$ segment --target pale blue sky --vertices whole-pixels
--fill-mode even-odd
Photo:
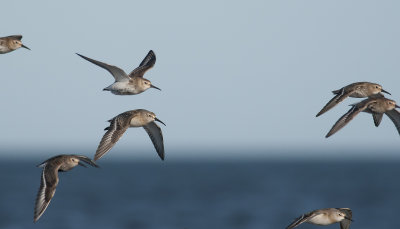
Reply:
[[[167,157],[177,158],[207,149],[210,155],[217,150],[248,149],[268,150],[273,149],[321,149],[331,151],[347,147],[368,149],[384,147],[385,152],[399,147],[400,138],[391,121],[386,116],[379,128],[373,126],[372,116],[362,113],[342,130],[328,139],[324,137],[336,120],[350,108],[346,105],[359,101],[350,98],[319,118],[314,116],[332,97],[331,91],[356,81],[369,81],[379,83],[392,94],[392,99],[400,101],[400,58],[399,41],[400,1],[214,1],[171,1],[7,1],[2,3],[2,27],[0,36],[23,34],[23,41],[32,51],[22,49],[0,56],[0,64],[2,71],[0,96],[1,120],[0,149],[4,152],[11,148],[39,150],[69,149],[77,153],[93,155],[107,125],[107,120],[124,111],[141,108],[153,111],[167,126],[163,128]],[[163,91],[149,90],[137,96],[117,96],[101,90],[113,82],[112,76],[106,71],[78,57],[75,52],[121,67],[128,73],[138,65],[151,48],[157,55],[156,66],[144,75]],[[153,145],[143,129],[130,129],[110,153],[139,155],[144,151],[153,151]]]

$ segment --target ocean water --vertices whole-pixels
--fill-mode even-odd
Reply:
[[[379,228],[399,228],[397,217],[400,210],[400,166],[398,161],[361,162],[351,161],[232,161],[228,162],[218,161],[196,161],[163,162],[156,160],[152,162],[116,161],[110,162],[105,159],[100,161],[101,169],[77,167],[67,173],[60,173],[60,181],[55,196],[46,211],[37,223],[33,223],[33,212],[35,197],[39,186],[41,169],[34,166],[42,161],[29,161],[1,160],[0,165],[0,228],[10,229],[29,228],[54,229],[82,228],[87,229],[118,229],[237,229],[241,228],[258,229],[283,229],[295,218],[304,213],[318,208],[335,207],[352,207],[354,221],[350,228],[374,229]],[[314,225],[303,224],[298,228],[320,228]],[[336,224],[324,228],[340,228]]]

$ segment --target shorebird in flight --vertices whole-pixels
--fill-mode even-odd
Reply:
[[[287,229],[291,229],[296,227],[303,223],[308,223],[318,225],[328,225],[340,222],[340,229],[349,229],[352,219],[352,211],[348,208],[326,208],[324,209],[318,209],[302,215],[293,221],[290,225],[285,228]]]
[[[82,161],[94,167],[99,167],[92,160],[87,157],[78,155],[59,155],[49,159],[37,166],[39,167],[43,167],[40,186],[37,196],[36,201],[34,212],[34,222],[36,222],[42,215],[48,206],[55,193],[57,185],[59,181],[58,174],[59,171],[64,172],[70,170],[76,166],[79,165],[86,167],[82,162]]]
[[[390,93],[382,89],[382,86],[378,84],[367,82],[357,82],[346,86],[338,90],[332,91],[332,93],[336,95],[331,99],[321,110],[316,116],[317,117],[321,115],[329,110],[348,97],[361,98],[363,98],[378,94],[382,92],[389,94],[391,94]]]
[[[396,105],[395,101],[385,98],[382,96],[373,96],[358,103],[351,105],[353,107],[349,111],[340,118],[333,126],[326,136],[326,138],[332,135],[338,131],[346,125],[356,116],[361,112],[365,112],[370,113],[373,115],[375,126],[378,126],[382,119],[384,113],[392,120],[400,135],[400,113],[394,108],[400,108],[400,106]]]
[[[154,146],[160,158],[164,161],[164,148],[163,137],[161,129],[155,122],[155,120],[165,125],[162,121],[158,119],[154,113],[143,109],[136,109],[138,110],[133,110],[122,113],[109,120],[110,126],[104,129],[107,131],[102,138],[96,151],[95,155],[94,160],[98,160],[112,148],[124,133],[129,127],[142,127],[145,129],[153,143]]]
[[[1,37],[0,38],[0,54],[4,54],[15,50],[21,47],[25,48],[29,50],[31,50],[26,46],[21,43],[22,35],[11,35],[13,36]]]
[[[162,90],[155,86],[148,80],[142,77],[146,71],[153,67],[156,61],[156,57],[154,51],[150,50],[147,55],[140,64],[137,68],[136,68],[128,75],[121,69],[119,67],[107,64],[84,56],[77,53],[78,55],[86,60],[103,68],[110,72],[115,79],[115,82],[109,86],[103,89],[117,95],[133,95],[141,93],[145,91],[150,88],[154,88],[160,90]]]

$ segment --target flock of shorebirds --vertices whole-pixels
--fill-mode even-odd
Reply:
[[[38,220],[45,211],[54,195],[59,180],[58,173],[70,170],[78,165],[86,166],[83,162],[94,167],[99,166],[94,162],[104,156],[117,142],[124,133],[130,127],[143,127],[148,134],[160,158],[164,160],[165,155],[164,150],[163,137],[161,129],[155,122],[157,121],[165,125],[162,121],[158,119],[154,113],[143,109],[138,109],[124,112],[109,120],[110,124],[100,142],[93,159],[80,155],[59,155],[51,158],[38,165],[38,167],[43,167],[40,186],[37,196],[34,213],[34,223]],[[357,115],[361,112],[366,112],[372,114],[375,126],[379,126],[383,116],[385,114],[392,120],[400,135],[400,113],[394,108],[399,108],[395,101],[385,98],[382,92],[390,95],[390,93],[384,90],[381,85],[375,83],[365,82],[358,82],[346,86],[338,90],[333,91],[334,96],[321,110],[316,116],[319,116],[331,109],[348,97],[361,98],[367,98],[360,102],[351,105],[351,109],[336,122],[326,136],[328,137],[334,134],[346,125]],[[150,88],[161,90],[143,77],[147,70],[153,67],[156,61],[156,55],[151,49],[139,66],[128,75],[120,68],[89,58],[77,53],[81,57],[86,60],[107,70],[114,77],[115,82],[109,86],[103,89],[117,95],[133,95],[141,93]],[[352,220],[352,211],[348,208],[326,208],[312,211],[302,215],[293,221],[286,229],[292,229],[305,222],[318,225],[328,225],[336,223],[340,223],[341,229],[348,229]],[[21,47],[31,50],[21,43],[22,35],[15,35],[0,38],[0,54],[8,53]]]

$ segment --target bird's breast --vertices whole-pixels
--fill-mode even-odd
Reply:
[[[0,53],[2,54],[7,53],[11,51],[8,47],[0,45]]]
[[[326,215],[320,214],[322,215],[318,215],[310,219],[308,222],[313,224],[320,225],[329,225],[333,223],[335,223],[335,221],[331,219],[331,218]]]
[[[387,111],[386,107],[383,106],[379,104],[375,104],[371,105],[368,107],[372,112],[377,113],[385,113]]]
[[[131,119],[130,123],[130,127],[141,127],[147,124],[147,122],[146,122],[141,119],[137,117],[135,117]]]
[[[358,90],[356,91],[352,93],[351,93],[349,97],[358,98],[362,98],[367,97],[371,95],[372,95],[372,93],[368,93],[364,90]]]
[[[129,83],[129,81],[126,81],[122,82],[116,82],[105,89],[112,91],[111,92],[118,95],[131,95],[140,93],[141,91],[137,89],[136,85]]]
[[[59,171],[64,172],[71,170],[74,166],[67,165],[63,164],[65,165],[61,165],[59,169]]]

